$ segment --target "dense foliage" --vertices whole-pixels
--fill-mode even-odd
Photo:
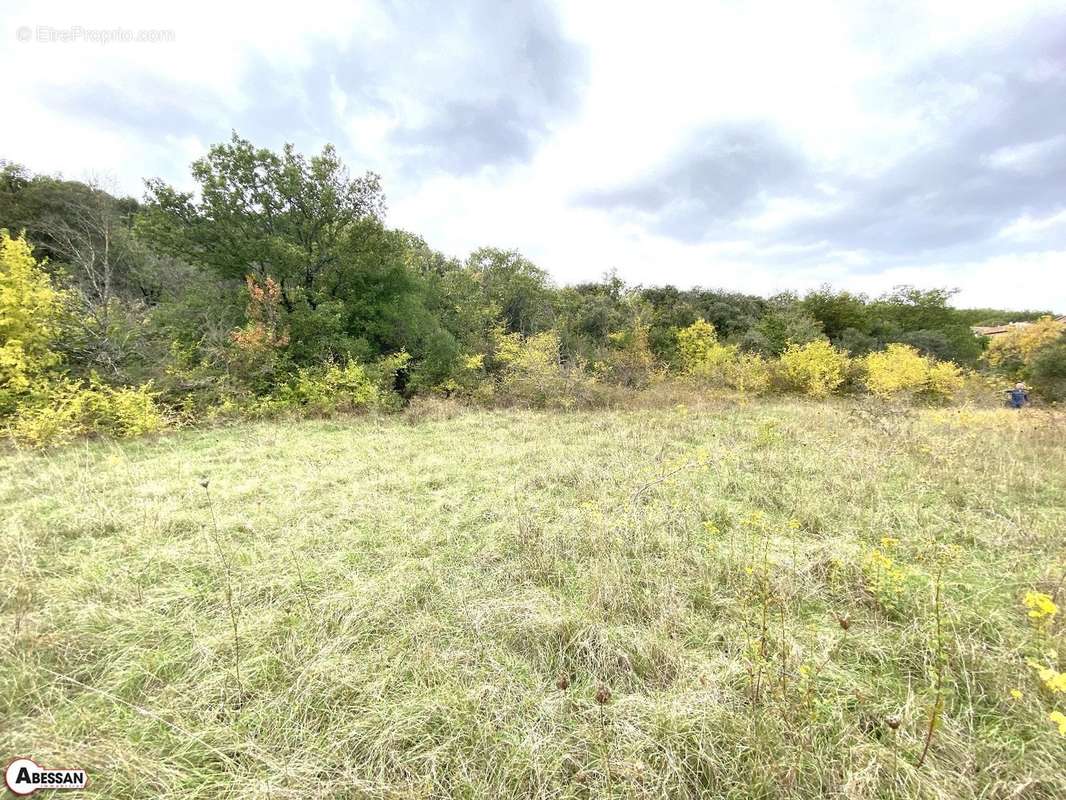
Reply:
[[[159,179],[147,180],[144,201],[115,197],[99,185],[34,174],[13,163],[0,168],[0,229],[4,229],[0,301],[0,410],[10,431],[37,430],[28,420],[83,420],[66,432],[99,429],[138,432],[174,420],[233,413],[265,414],[294,409],[316,413],[392,406],[419,393],[466,397],[477,401],[568,407],[599,402],[610,386],[638,391],[672,376],[697,387],[724,387],[752,395],[778,389],[821,397],[833,392],[867,390],[882,397],[947,398],[959,391],[969,370],[986,370],[1003,382],[1028,379],[1042,398],[1059,399],[1066,385],[1062,325],[1036,312],[954,309],[950,291],[901,287],[877,299],[823,287],[801,297],[790,293],[764,298],[719,290],[629,286],[613,273],[594,283],[556,287],[546,272],[515,251],[484,247],[462,261],[434,251],[418,236],[386,226],[384,194],[376,174],[351,175],[331,146],[309,159],[287,146],[277,154],[234,135],[191,165],[196,192],[180,192]],[[120,399],[144,418],[106,427],[91,420],[108,416],[70,409],[101,408]],[[992,343],[972,334],[972,324],[1039,320]],[[95,393],[90,399],[69,400],[80,391]]]

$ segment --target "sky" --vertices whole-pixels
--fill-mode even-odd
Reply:
[[[956,306],[1066,310],[1066,2],[816,2],[511,2],[503,0],[259,3],[8,2],[0,21],[0,73],[6,76],[0,158],[73,179],[102,178],[120,192],[142,197],[144,177],[158,177],[191,191],[190,163],[235,130],[259,146],[277,148],[289,141],[307,155],[332,142],[355,174],[370,170],[383,177],[390,225],[419,233],[433,247],[458,258],[483,245],[518,249],[563,284],[595,280],[611,269],[633,284],[720,288],[766,295],[830,285],[875,296],[899,284],[957,289]]]

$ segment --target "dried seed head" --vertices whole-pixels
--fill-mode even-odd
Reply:
[[[558,676],[556,683],[557,688],[561,690],[565,690],[569,688],[570,684],[570,679],[564,672]]]
[[[901,717],[894,715],[892,715],[885,718],[885,723],[891,730],[896,730],[900,727],[901,723]]]
[[[850,619],[848,615],[845,615],[838,618],[839,625],[842,630],[847,631],[850,627]]]
[[[598,686],[595,696],[596,702],[600,705],[605,705],[611,701],[611,691],[605,686]]]
[[[199,483],[206,490],[209,486],[210,481],[206,478],[202,478]]]

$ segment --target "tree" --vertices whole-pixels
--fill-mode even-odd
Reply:
[[[1066,324],[1047,315],[1033,323],[1016,326],[992,339],[985,354],[985,358],[988,364],[1002,373],[1015,377],[1023,377],[1027,368],[1031,365],[1037,353],[1044,348],[1058,341],[1066,332]]]
[[[525,335],[546,330],[551,326],[553,314],[552,301],[552,288],[546,272],[513,250],[507,251],[489,247],[483,247],[471,254],[467,262],[468,267],[476,277],[486,301],[493,306],[508,331]]]
[[[824,333],[836,344],[850,329],[868,335],[872,325],[867,306],[867,298],[863,295],[855,295],[845,291],[835,292],[828,285],[824,285],[817,290],[809,292],[799,303],[801,309],[807,314],[821,323]]]
[[[943,289],[922,290],[909,286],[899,286],[869,305],[874,322],[872,332],[884,341],[913,344],[939,358],[966,365],[975,364],[982,351],[981,343],[973,334],[964,315],[947,304],[956,291]]]
[[[207,155],[193,163],[192,174],[200,188],[198,194],[179,192],[158,179],[147,180],[147,208],[138,223],[138,231],[162,251],[211,268],[224,277],[242,279],[249,273],[262,280],[271,277],[278,282],[284,307],[292,313],[300,304],[315,309],[336,287],[336,276],[342,257],[360,249],[366,238],[378,235],[377,227],[364,223],[379,221],[385,208],[378,177],[370,172],[352,179],[331,144],[308,161],[287,143],[280,154],[256,147],[233,132],[230,142],[213,146]]]
[[[331,145],[308,161],[287,144],[280,154],[254,146],[234,133],[229,142],[213,146],[207,155],[194,163],[192,173],[200,188],[198,195],[178,192],[159,180],[148,181],[147,205],[136,228],[157,249],[203,265],[222,278],[236,282],[252,275],[256,286],[275,285],[288,336],[284,355],[291,366],[331,360],[364,359],[405,349],[455,353],[456,348],[426,306],[427,280],[440,278],[449,265],[415,237],[383,226],[384,201],[377,176],[370,173],[353,179]]]
[[[125,381],[151,358],[145,351],[144,321],[149,309],[166,297],[185,292],[195,270],[188,265],[152,254],[133,233],[133,219],[140,205],[132,198],[116,196],[101,180],[71,181],[45,175],[34,175],[14,165],[7,165],[0,176],[0,227],[24,231],[52,278],[70,291],[70,300],[79,313],[70,317],[73,328],[62,340],[65,359],[72,371],[84,373],[98,372],[114,382]]]
[[[803,345],[826,338],[820,322],[805,312],[794,295],[786,293],[771,298],[769,308],[744,338],[744,343],[747,348],[769,356],[780,355],[791,345]]]
[[[54,348],[63,311],[63,298],[33,254],[31,247],[24,237],[12,238],[6,230],[0,228],[0,413],[10,413],[20,399],[47,370],[58,364],[60,357]]]
[[[1054,401],[1066,400],[1066,334],[1057,340],[1047,345],[1035,352],[1029,370],[1029,374],[1033,384],[1034,391],[1046,399]]]

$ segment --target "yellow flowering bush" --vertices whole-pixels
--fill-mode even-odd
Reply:
[[[848,354],[835,348],[827,340],[816,340],[801,346],[793,344],[789,345],[779,358],[779,364],[783,380],[789,389],[817,398],[826,397],[838,389],[845,380],[849,363]]]
[[[164,419],[156,403],[150,385],[117,388],[104,385],[94,378],[87,385],[65,380],[40,385],[32,398],[22,404],[7,426],[7,432],[18,442],[35,446],[64,444],[81,435],[99,433],[122,438],[137,436],[156,431],[164,426]]]
[[[739,351],[735,345],[724,345],[719,342],[714,326],[700,318],[691,325],[677,332],[678,356],[683,374],[690,377],[709,381],[714,380],[724,380],[723,369],[738,357]]]
[[[887,398],[904,394],[923,394],[939,399],[947,399],[955,395],[963,386],[963,372],[955,365],[949,362],[941,362],[922,356],[914,347],[894,342],[883,351],[871,353],[862,360],[865,373],[864,382],[870,392],[882,398]]]
[[[951,362],[930,360],[928,371],[928,380],[926,390],[929,395],[935,399],[948,400],[956,396],[966,384],[966,375],[958,366]]]

